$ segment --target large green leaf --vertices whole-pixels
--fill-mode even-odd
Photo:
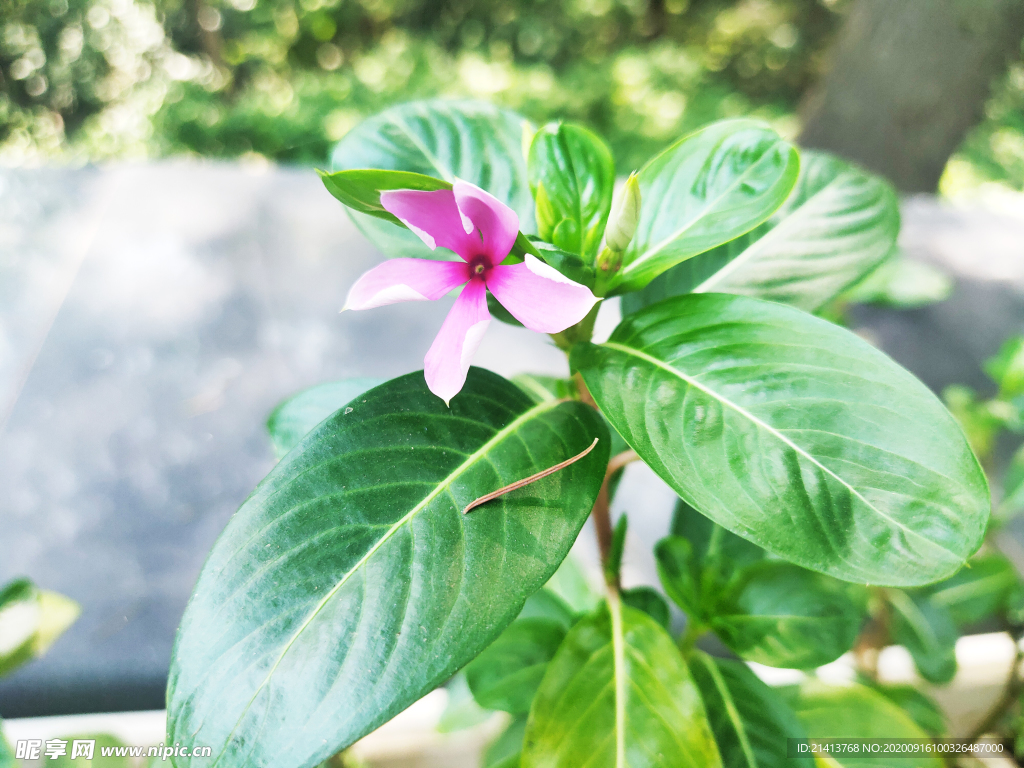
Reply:
[[[518,768],[527,720],[525,714],[515,718],[491,745],[487,749],[484,756],[482,768]]]
[[[981,544],[990,508],[986,479],[959,426],[937,398],[908,372],[851,332],[787,306],[745,297],[720,294],[691,294],[662,302],[625,318],[604,345],[577,344],[570,358],[606,417],[627,442],[685,501],[726,528],[795,563],[853,582],[889,585],[921,585],[952,575]]]
[[[776,667],[809,669],[834,661],[853,646],[865,617],[840,582],[788,563],[769,561],[748,569],[745,582],[728,607],[710,620],[711,627],[729,648],[745,659]]]
[[[881,694],[862,685],[828,686],[815,681],[803,686],[795,707],[797,715],[811,739],[928,739],[928,734],[919,727],[908,714]],[[865,758],[851,753],[842,754],[836,753],[824,764],[846,768],[876,768],[886,763],[877,756]],[[907,762],[908,768],[943,768],[942,759],[922,754]]]
[[[798,183],[784,205],[766,223],[726,244],[688,260],[657,278],[642,291],[623,298],[623,312],[628,314],[668,297],[688,293],[725,292],[780,301],[812,312],[876,268],[892,252],[900,226],[898,199],[892,187],[882,179],[860,170],[835,157],[823,153],[803,151]]]
[[[382,379],[364,378],[355,378],[321,384],[302,391],[279,404],[267,419],[267,428],[276,454],[279,459],[297,445],[306,434],[327,417],[364,392],[382,383]]]
[[[521,761],[522,768],[662,768],[714,768],[721,764],[700,697],[682,657],[668,633],[649,616],[616,601],[582,620],[571,630],[549,666],[530,713]]]
[[[940,706],[933,700],[925,694],[911,685],[903,684],[879,684],[872,687],[902,709],[913,719],[915,723],[931,736],[940,737],[946,735],[946,717]]]
[[[586,257],[596,257],[611,205],[614,185],[614,165],[610,150],[599,137],[580,126],[555,123],[543,127],[536,133],[530,146],[527,165],[530,184],[536,200],[538,236],[559,248]]]
[[[553,658],[566,633],[564,624],[553,619],[543,618],[522,618],[515,621],[486,649],[465,667],[466,677],[475,700],[485,708],[523,715],[528,712],[549,661]]]
[[[725,768],[814,768],[813,759],[807,757],[787,758],[787,738],[806,738],[805,730],[790,707],[777,693],[758,678],[746,664],[732,660],[716,659],[698,651],[690,657],[690,669],[702,696],[704,704]]]
[[[533,201],[527,180],[525,160],[522,155],[522,116],[485,102],[434,99],[403,104],[391,108],[361,123],[348,133],[333,151],[331,160],[334,171],[369,169],[403,171],[434,177],[450,183],[457,178],[476,184],[516,210],[522,232],[535,232]],[[386,255],[437,258],[448,252],[442,249],[432,252],[410,231],[394,226],[384,219],[349,209],[349,215],[366,236]]]
[[[888,590],[887,596],[891,609],[890,631],[893,641],[906,647],[913,658],[919,674],[927,681],[937,684],[944,684],[953,679],[957,669],[955,646],[959,634],[949,611],[944,607],[932,601],[927,595],[909,594],[901,590]]]
[[[1004,556],[997,553],[991,553],[971,559],[966,566],[953,576],[926,589],[931,602],[947,610],[954,622],[961,626],[977,623],[996,614],[1004,608],[1009,595],[1021,582],[1014,565]]]
[[[622,268],[612,280],[613,294],[641,289],[654,278],[677,264],[734,239],[758,226],[780,207],[790,193],[798,177],[799,161],[796,150],[767,126],[748,120],[734,120],[716,123],[680,140],[649,161],[640,172],[641,210],[636,232],[623,257]]]
[[[533,402],[512,383],[475,367],[449,409],[427,389],[420,371],[378,386],[323,422],[277,465],[231,520],[207,560],[181,624],[173,656],[168,691],[168,740],[210,745],[222,765],[309,767],[377,727],[444,681],[491,643],[564,559],[596,499],[608,457],[608,434],[597,413],[579,402]],[[578,462],[464,515],[461,510],[479,496],[539,472],[583,451],[597,436],[598,446]]]

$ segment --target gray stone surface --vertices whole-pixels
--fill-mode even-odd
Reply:
[[[279,400],[314,383],[350,376],[390,377],[418,368],[451,300],[337,314],[351,281],[380,259],[309,170],[176,162],[101,169],[0,171],[0,582],[21,574],[83,603],[83,616],[45,658],[0,681],[0,712],[4,717],[160,707],[175,628],[206,553],[234,510],[273,464],[262,421]],[[912,255],[944,265],[961,280],[950,302],[913,312],[863,311],[856,316],[860,326],[935,388],[959,381],[984,385],[977,363],[995,351],[1005,334],[1024,330],[1024,219],[911,200],[906,209],[905,243]],[[672,494],[642,466],[629,469],[617,506],[632,515],[626,574],[631,582],[654,580],[648,545],[665,533]],[[542,336],[493,322],[475,362],[507,375],[523,371],[566,373],[563,357]],[[611,301],[600,322],[607,330],[616,320]],[[594,548],[587,531],[579,545],[584,556]]]

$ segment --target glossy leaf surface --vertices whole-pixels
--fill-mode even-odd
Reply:
[[[680,264],[651,283],[643,291],[623,298],[623,312],[627,314],[676,294],[713,292],[732,293],[774,300],[813,312],[880,265],[893,250],[900,225],[898,199],[892,187],[883,179],[860,170],[835,157],[814,151],[802,151],[799,181],[784,204],[768,221],[738,238]]]
[[[979,546],[990,514],[987,482],[959,426],[937,398],[917,379],[853,333],[784,305],[725,294],[695,294],[667,300],[625,318],[604,345],[577,344],[571,361],[613,427],[686,502],[727,529],[794,563],[861,584],[920,585],[952,575]]]
[[[910,594],[901,590],[890,590],[887,595],[891,609],[890,630],[893,641],[906,647],[913,658],[918,672],[925,680],[937,684],[944,684],[953,679],[957,669],[955,646],[959,633],[948,610],[921,594]]]
[[[746,582],[728,606],[711,618],[711,627],[727,646],[744,659],[776,667],[808,669],[832,662],[853,646],[865,617],[847,593],[844,584],[791,564],[772,561],[751,568],[746,575]]]
[[[521,145],[523,117],[485,102],[438,99],[406,103],[391,108],[361,123],[345,136],[332,153],[333,171],[372,169],[402,171],[430,176],[450,183],[458,178],[475,184],[512,207],[518,213],[521,231],[532,234],[535,230],[533,207]],[[432,252],[411,232],[372,215],[350,211],[350,215],[360,229],[381,251],[391,257],[412,256],[436,258],[448,252],[442,249]]]
[[[282,402],[268,417],[267,426],[276,455],[280,458],[297,445],[306,434],[327,417],[364,392],[384,382],[380,379],[366,378],[356,378],[321,384],[303,391]]]
[[[814,768],[813,758],[787,758],[787,738],[807,738],[804,729],[789,705],[776,692],[757,677],[746,664],[731,660],[714,658],[698,651],[691,656],[690,668],[703,699],[708,718],[722,757],[723,765],[729,768]]]
[[[698,691],[680,654],[666,630],[644,613],[616,603],[580,621],[569,633],[549,667],[530,713],[521,761],[522,768],[624,768],[673,767],[714,768],[721,765]]]
[[[838,687],[811,682],[802,689],[795,710],[810,739],[863,739],[867,738],[890,739],[927,739],[928,735],[901,709],[881,694],[861,685]],[[831,756],[826,764],[843,768],[874,768],[885,763],[876,756],[866,758],[848,754]],[[923,755],[907,762],[915,768],[943,768],[943,762],[937,757]]]
[[[465,386],[448,407],[428,391],[420,371],[367,391],[347,414],[343,408],[322,423],[274,468],[231,520],[206,562],[179,630],[168,684],[169,739],[212,746],[223,765],[311,766],[368,733],[444,681],[491,643],[521,610],[526,599],[548,580],[572,545],[597,496],[607,460],[607,432],[596,412],[581,403],[534,403],[515,386],[492,373],[472,367]],[[477,497],[558,463],[589,446],[596,436],[600,442],[590,454],[566,468],[464,516],[460,510]]]
[[[554,123],[543,127],[535,134],[530,147],[527,165],[530,184],[536,201],[537,229],[539,237],[561,249],[585,257],[594,257],[600,244],[611,205],[615,176],[611,152],[599,137],[581,126]]]
[[[520,618],[515,621],[489,646],[466,667],[466,677],[475,700],[483,707],[523,715],[528,712],[547,666],[567,633],[562,621],[546,618]]]
[[[636,232],[624,255],[621,269],[612,280],[613,294],[641,289],[661,273],[688,259],[732,240],[760,225],[784,203],[797,180],[799,163],[797,151],[767,126],[748,120],[718,122],[680,140],[649,161],[640,172],[641,210]]]

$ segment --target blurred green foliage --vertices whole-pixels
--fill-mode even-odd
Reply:
[[[841,19],[841,0],[388,0],[0,0],[0,159],[16,163],[27,157],[70,156],[82,159],[189,153],[228,157],[255,153],[283,161],[324,162],[331,145],[360,119],[400,100],[437,95],[484,97],[519,110],[538,123],[558,116],[588,124],[609,138],[622,169],[638,166],[651,152],[679,134],[719,117],[756,113],[794,130],[793,110],[803,91],[818,75],[824,53]]]
[[[590,126],[610,141],[620,172],[635,168],[667,142],[714,119],[743,115],[762,116],[787,136],[797,133],[796,109],[803,92],[818,76],[849,0],[0,0],[0,163],[19,164],[53,158],[80,162],[115,157],[150,157],[186,153],[218,157],[260,156],[286,162],[325,163],[331,145],[362,118],[407,99],[443,95],[485,98],[518,110],[537,123],[560,117]],[[993,179],[1024,189],[1024,67],[1015,66],[996,89],[983,124],[974,130],[947,173],[943,188],[953,191]]]

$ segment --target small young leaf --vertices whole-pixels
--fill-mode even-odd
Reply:
[[[721,762],[698,692],[683,659],[668,633],[649,616],[616,601],[579,622],[568,634],[545,675],[529,717],[521,762],[522,768],[650,768],[720,768]]]
[[[780,207],[791,192],[798,176],[799,162],[796,150],[768,127],[750,120],[720,121],[680,140],[649,161],[638,174],[642,203],[637,229],[624,255],[620,271],[612,278],[613,294],[639,290],[660,274],[686,260],[732,240],[758,226]]]
[[[700,513],[680,498],[674,510],[671,527],[672,534],[687,539],[693,548],[694,557],[701,566],[711,566],[722,572],[738,570],[762,560],[766,555],[765,551],[753,543],[727,530]]]
[[[605,416],[642,459],[691,505],[725,528],[794,563],[853,582],[902,586],[923,585],[954,574],[980,546],[990,511],[987,481],[959,426],[938,400],[920,381],[851,332],[785,305],[725,294],[693,294],[667,300],[625,318],[604,345],[576,344],[570,363],[582,376]]]
[[[168,738],[211,746],[223,764],[271,765],[282,768],[312,765],[351,744],[445,681],[492,642],[561,564],[595,502],[608,460],[606,429],[594,410],[578,402],[533,402],[513,384],[490,372],[471,367],[464,389],[447,406],[427,389],[421,371],[400,377],[362,395],[348,414],[342,409],[323,422],[277,465],[232,518],[206,562],[179,629],[168,687]],[[465,516],[460,509],[483,494],[551,466],[584,449],[598,436],[598,446],[579,462]],[[179,757],[177,768],[193,763]]]
[[[547,666],[565,637],[566,629],[560,621],[540,618],[522,618],[515,621],[486,649],[465,667],[467,681],[477,703],[488,709],[505,711],[514,714],[525,714],[529,709]]]
[[[0,675],[9,673],[32,659],[42,657],[54,642],[75,622],[81,611],[78,603],[58,593],[39,589],[27,579],[17,579],[4,586],[0,593]]]
[[[532,138],[527,165],[529,179],[537,204],[537,224],[539,237],[557,247],[592,261],[597,252],[611,205],[615,174],[611,152],[598,136],[579,126],[554,122],[541,128]]]
[[[306,434],[327,417],[366,391],[383,383],[383,379],[355,378],[321,384],[300,392],[279,404],[269,416],[266,425],[277,457],[281,458],[297,445]]]
[[[776,667],[807,669],[830,663],[850,649],[856,640],[865,617],[839,582],[791,564],[774,561],[768,561],[752,567],[745,574],[746,583],[733,599],[732,604],[710,619],[710,626],[727,646],[744,659]]]
[[[742,662],[713,658],[697,650],[690,658],[690,669],[702,696],[709,721],[725,765],[729,768],[815,768],[811,757],[788,758],[787,751],[787,738],[807,738],[804,729],[793,711],[777,692],[765,684]]]
[[[919,674],[927,681],[937,684],[947,683],[955,676],[957,668],[955,646],[959,633],[948,610],[925,595],[909,593],[896,589],[887,591],[887,598],[892,609],[890,628],[892,639],[897,643],[905,646],[913,658]]]
[[[432,191],[452,188],[451,182],[418,173],[371,169],[358,169],[330,173],[318,170],[321,179],[328,191],[341,202],[354,211],[376,217],[400,226],[405,226],[402,222],[383,207],[380,201],[380,192],[392,190],[409,190]]]
[[[621,597],[623,604],[647,614],[667,630],[670,628],[671,617],[668,605],[660,593],[650,586],[643,585],[637,587],[621,590]]]

